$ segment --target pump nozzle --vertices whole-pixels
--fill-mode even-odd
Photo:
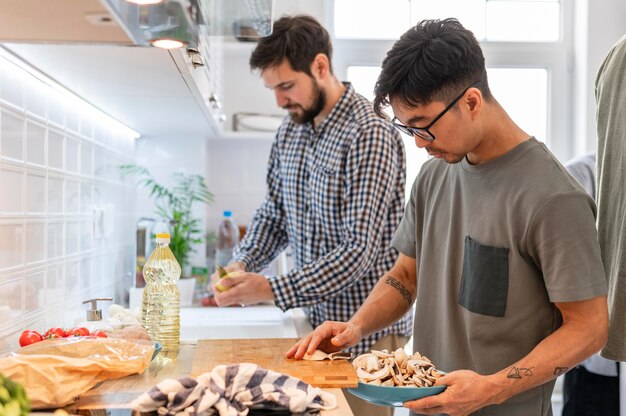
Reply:
[[[97,308],[97,301],[112,301],[112,298],[95,298],[86,300],[81,303],[85,304],[91,301],[91,309],[86,311],[86,321],[98,321],[102,320],[102,310]]]

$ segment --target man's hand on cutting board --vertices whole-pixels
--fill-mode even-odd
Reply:
[[[287,358],[302,359],[306,353],[313,354],[317,348],[327,353],[339,351],[357,344],[362,337],[361,331],[355,324],[332,321],[326,321],[312,332],[308,335],[304,337],[288,350],[286,354]]]

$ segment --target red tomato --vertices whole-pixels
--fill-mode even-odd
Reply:
[[[32,330],[24,330],[19,339],[19,344],[23,347],[43,340],[43,338],[41,334],[36,331]]]
[[[47,339],[52,338],[63,338],[67,336],[66,332],[63,328],[57,327],[53,327],[48,330],[43,336],[43,337]]]
[[[101,330],[96,330],[90,333],[92,334],[89,335],[96,337],[101,337],[106,338],[108,337],[105,331]]]
[[[90,333],[88,329],[83,327],[75,327],[68,330],[67,331],[67,335],[68,337],[75,336],[88,336]]]
[[[206,296],[202,298],[201,301],[202,306],[217,306],[217,305],[213,296]]]

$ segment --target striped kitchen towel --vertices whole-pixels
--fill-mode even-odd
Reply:
[[[210,372],[204,373],[196,378],[186,377],[177,380],[169,379],[162,381],[132,402],[132,409],[139,412],[150,412],[157,411],[159,415],[168,416],[206,415],[233,416],[246,416],[251,409],[286,410],[295,413],[325,409],[333,409],[336,405],[336,398],[331,394],[293,377],[260,367],[255,364],[244,363],[236,365],[218,365]]]

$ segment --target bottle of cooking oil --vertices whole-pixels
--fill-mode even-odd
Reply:
[[[169,233],[158,233],[156,237],[156,247],[143,268],[143,273],[146,284],[143,291],[142,308],[142,325],[148,332],[152,341],[160,343],[163,349],[159,355],[160,358],[176,359],[180,346],[180,293],[177,283],[181,274],[181,269],[169,246],[170,238]]]

